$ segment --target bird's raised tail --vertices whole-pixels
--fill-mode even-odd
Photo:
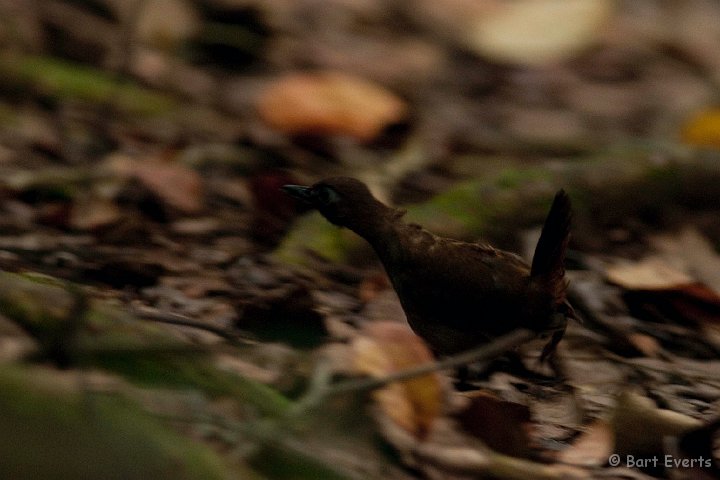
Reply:
[[[542,278],[544,284],[549,286],[557,305],[564,303],[567,283],[564,277],[565,273],[564,261],[569,240],[571,219],[572,215],[570,199],[563,189],[556,193],[535,250],[531,267],[531,277]]]
[[[565,272],[564,261],[570,235],[570,227],[572,214],[570,199],[563,189],[556,193],[535,250],[531,267],[531,278],[541,284],[552,297],[555,305],[555,313],[547,326],[549,331],[553,332],[550,340],[543,350],[541,357],[541,362],[553,356],[558,343],[562,339],[567,323],[567,318],[576,318],[573,309],[566,299],[567,282],[565,278]]]

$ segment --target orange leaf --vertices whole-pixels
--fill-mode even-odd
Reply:
[[[636,348],[640,352],[649,357],[657,357],[662,350],[662,347],[656,339],[648,335],[633,332],[633,333],[628,334],[627,338],[630,344]]]
[[[282,132],[293,135],[305,134],[316,135],[347,135],[362,141],[371,141],[388,125],[400,121],[406,114],[406,104],[398,97],[380,86],[360,78],[336,72],[290,74],[275,81],[269,87],[258,99],[257,106],[261,118],[270,126]]]
[[[394,322],[371,322],[353,343],[354,359],[354,367],[358,372],[377,377],[383,377],[398,371],[434,361],[428,346],[405,325]],[[400,382],[396,382],[372,392],[382,411],[397,424],[419,438],[425,438],[433,421],[439,415],[442,404],[442,390],[438,374],[432,373]]]
[[[373,300],[381,292],[391,288],[390,282],[386,274],[377,272],[377,273],[365,278],[361,283],[358,290],[358,296],[362,302],[367,303]]]

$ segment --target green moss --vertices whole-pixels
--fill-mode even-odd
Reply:
[[[66,286],[51,277],[22,275],[0,272],[0,312],[20,325],[36,337],[54,360],[97,366],[119,373],[138,383],[200,389],[213,396],[230,395],[252,405],[265,414],[281,415],[291,402],[269,387],[217,369],[203,351],[196,351],[192,345],[167,338],[167,331],[155,324],[138,320],[120,309],[103,302],[92,302],[82,314],[82,320],[73,318],[77,312],[73,311],[77,299]]]
[[[653,165],[648,168],[645,180],[649,186],[661,191],[665,194],[670,194],[672,198],[676,198],[681,194],[683,186],[683,179],[688,173],[688,168],[683,169],[678,165]]]
[[[63,328],[68,322],[68,316],[75,302],[73,296],[61,286],[55,279],[43,275],[19,274],[0,272],[0,312],[20,325],[27,330],[36,334],[51,333]]]
[[[92,397],[69,394],[41,385],[33,371],[28,369],[11,369],[6,367],[0,370],[0,451],[0,478],[27,479],[133,479],[218,479],[229,478],[229,473],[220,458],[208,448],[177,435],[133,405],[114,397]]]
[[[286,236],[283,241],[274,252],[273,256],[278,260],[285,263],[298,265],[307,264],[307,251],[313,251],[330,261],[341,262],[347,260],[348,247],[361,241],[356,235],[349,234],[341,229],[331,224],[315,211],[297,220],[292,229]]]
[[[317,479],[330,480],[347,480],[349,477],[338,471],[334,470],[324,462],[311,458],[307,455],[303,455],[280,448],[275,448],[271,446],[267,446],[260,451],[252,460],[252,464],[258,471],[275,480],[313,480]]]
[[[6,103],[2,102],[4,103],[0,103],[0,126],[7,127],[13,127],[17,125],[19,120],[18,114],[16,113],[15,109]]]
[[[198,389],[213,397],[225,395],[234,397],[242,402],[255,406],[262,414],[281,415],[290,404],[289,400],[271,388],[231,373],[218,370],[204,351],[193,351],[194,346],[167,339],[167,330],[157,324],[140,320],[111,305],[102,303],[92,307],[85,316],[89,332],[84,332],[79,336],[77,343],[79,348],[86,348],[87,353],[81,361],[121,374],[129,380],[142,385],[163,386]]]
[[[441,232],[450,236],[462,236],[470,230],[482,230],[488,211],[485,205],[479,201],[480,195],[480,189],[477,182],[463,182],[423,203],[409,206],[407,217],[408,221],[420,224],[434,232]]]
[[[210,359],[199,356],[172,354],[150,354],[126,353],[128,354],[98,355],[94,364],[108,370],[115,372],[140,385],[163,386],[199,389],[213,397],[222,396],[231,396],[243,403],[254,407],[263,415],[280,416],[291,406],[291,401],[270,387],[228,372],[218,371]]]
[[[103,104],[108,103],[127,113],[143,115],[152,115],[166,113],[177,105],[171,97],[140,86],[129,81],[123,81],[116,76],[95,68],[50,57],[36,56],[16,57],[18,56],[0,58],[0,72],[9,80],[22,84],[29,84],[46,95],[61,100],[73,99]]]
[[[426,202],[408,207],[408,220],[418,223],[434,232],[456,238],[476,238],[484,235],[488,232],[488,228],[500,218],[517,214],[521,202],[517,193],[531,184],[552,183],[552,176],[545,169],[538,167],[523,168],[515,167],[506,167],[492,172],[480,179],[475,179],[455,185],[450,189],[435,196]],[[548,198],[540,197],[539,202],[544,205],[549,204]]]
[[[552,175],[548,172],[546,168],[536,167],[523,168],[515,167],[509,167],[500,171],[494,181],[495,185],[501,188],[514,190],[530,182],[549,181],[552,179]]]

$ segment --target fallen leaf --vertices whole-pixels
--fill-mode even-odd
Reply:
[[[667,288],[674,288],[680,285],[685,285],[693,283],[693,279],[688,274],[673,267],[660,258],[654,257],[649,257],[638,262],[628,262],[617,264],[606,269],[606,276],[609,281],[630,290],[655,290]]]
[[[656,248],[662,257],[680,268],[684,271],[691,272],[695,279],[712,288],[720,294],[720,256],[710,241],[694,227],[687,227],[676,233],[652,236],[649,241],[652,246]]]
[[[114,224],[121,219],[121,212],[119,208],[112,200],[96,196],[89,195],[76,198],[71,209],[69,221],[70,226],[76,229],[90,231]]]
[[[667,436],[676,437],[699,427],[703,424],[698,420],[676,412],[659,408],[649,398],[630,392],[624,392],[619,397],[610,424],[613,431],[615,445],[614,452],[623,455],[635,455],[647,458],[657,455],[662,456],[664,449],[663,438]]]
[[[516,0],[512,2],[499,2],[494,9],[489,9],[471,20],[474,24],[468,33],[467,45],[478,53],[496,61],[528,65],[540,65],[569,58],[596,41],[602,28],[613,15],[616,3],[609,0],[578,0],[571,2],[564,0]],[[466,24],[468,20],[458,19]]]
[[[660,257],[650,257],[639,262],[618,264],[607,269],[606,274],[609,281],[625,288],[624,300],[632,314],[640,318],[649,317],[657,321],[671,320],[687,324],[710,326],[720,323],[720,296],[712,289],[696,281],[687,273],[672,266]]]
[[[180,235],[195,236],[209,236],[223,229],[223,223],[219,218],[213,217],[206,217],[202,218],[184,218],[174,222],[171,226],[172,231]]]
[[[162,49],[171,49],[186,41],[198,32],[201,27],[200,15],[192,3],[185,0],[149,0],[143,2],[135,20],[136,24],[133,30],[139,42]]]
[[[172,156],[172,152],[156,158],[149,158],[145,160],[138,160],[123,156],[115,156],[109,160],[109,168],[117,174],[136,179],[164,203],[186,214],[198,213],[204,207],[204,192],[203,181],[198,172],[182,164],[165,159]]]
[[[670,299],[673,307],[686,319],[696,324],[710,324],[720,322],[720,296],[713,290],[700,283],[689,284],[676,288],[676,295]]]
[[[476,478],[513,479],[575,480],[588,479],[590,474],[584,469],[569,465],[555,464],[546,464],[512,457],[472,447],[429,444],[420,444],[413,452],[419,461],[420,465],[428,464],[435,468],[429,471],[442,473],[428,478]]]
[[[292,135],[347,135],[361,141],[371,141],[387,126],[403,119],[407,112],[407,106],[403,100],[380,86],[360,78],[337,72],[326,71],[315,73],[293,73],[275,80],[260,96],[257,102],[257,108],[262,119],[270,126],[284,133]]]
[[[358,289],[358,296],[363,303],[367,303],[373,300],[382,292],[392,287],[386,274],[379,272],[377,272],[363,279]]]
[[[705,147],[720,148],[720,108],[712,108],[703,111],[697,112],[683,124],[680,135],[683,142],[690,145]]]
[[[517,403],[503,400],[485,392],[475,392],[467,396],[471,399],[467,407],[458,414],[458,419],[465,430],[479,438],[492,449],[498,452],[517,457],[529,457],[531,453],[530,444],[527,428],[530,421],[530,411],[527,406]]]
[[[587,428],[575,441],[573,445],[560,452],[557,458],[558,461],[568,464],[587,467],[604,465],[613,451],[614,443],[613,436],[613,432],[609,424],[602,420],[597,420],[590,424]]]
[[[648,335],[637,333],[630,333],[627,337],[629,343],[645,356],[656,358],[662,350],[661,344],[654,338]]]
[[[362,333],[352,344],[354,355],[354,365],[357,372],[380,378],[401,370],[432,362],[434,358],[427,346],[405,325],[394,322],[371,322],[364,328]],[[424,438],[428,433],[434,420],[440,413],[443,393],[438,373],[431,373],[404,381],[392,383],[373,392],[373,396],[387,416],[404,429],[419,438]]]

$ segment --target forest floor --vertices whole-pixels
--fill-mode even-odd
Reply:
[[[716,105],[720,75],[720,5],[713,2],[619,2],[592,0],[577,8],[552,0],[511,2],[420,1],[412,8],[393,0],[271,1],[210,0],[62,1],[0,0],[0,417],[0,477],[5,478],[381,478],[406,479],[516,478],[679,479],[718,478],[720,441],[720,112]],[[567,263],[570,299],[583,321],[571,323],[559,350],[567,379],[549,379],[523,372],[504,358],[481,358],[469,386],[456,387],[453,368],[437,368],[402,383],[387,383],[401,372],[438,361],[407,326],[399,301],[373,253],[359,238],[304,210],[278,190],[285,183],[306,184],[335,174],[361,178],[384,201],[408,209],[407,218],[438,234],[466,240],[482,239],[530,258],[553,193],[563,187],[573,200],[574,220]],[[533,342],[518,350],[527,369],[552,374],[536,362],[540,347]]]

